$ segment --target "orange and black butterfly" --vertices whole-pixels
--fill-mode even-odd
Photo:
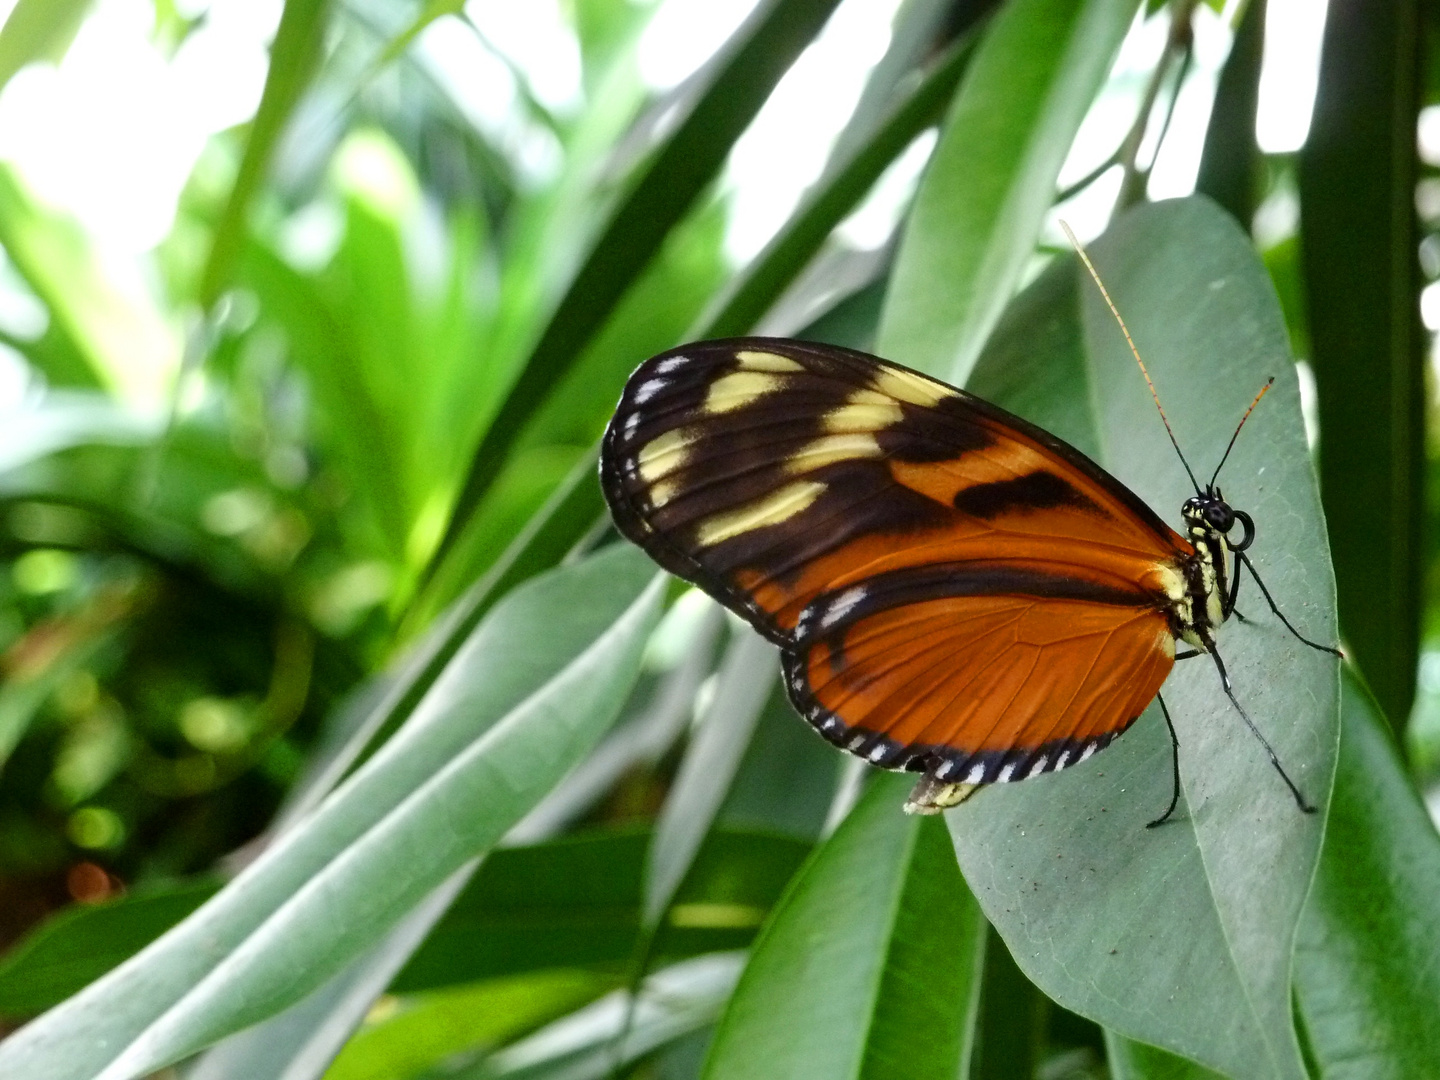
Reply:
[[[1126,730],[1156,696],[1176,659],[1176,640],[1213,657],[1236,708],[1213,635],[1234,609],[1243,564],[1279,614],[1245,553],[1256,535],[1250,516],[1229,506],[1212,480],[1181,507],[1186,536],[1173,530],[1130,490],[1069,444],[992,404],[904,367],[850,349],[793,340],[746,338],[688,344],[651,358],[631,376],[602,443],[601,481],[617,527],[670,572],[695,583],[782,648],[785,685],[796,708],[828,740],[878,766],[924,773],[906,809],[930,813],[963,800],[979,785],[1017,780],[1082,762]],[[1246,715],[1302,809],[1311,809]]]

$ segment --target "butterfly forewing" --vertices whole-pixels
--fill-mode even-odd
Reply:
[[[1129,491],[1074,449],[1005,411],[917,373],[858,352],[786,340],[740,339],[688,345],[648,360],[631,378],[603,442],[602,482],[618,526],[666,568],[706,589],[783,647],[791,700],[828,739],[879,764],[996,781],[1069,765],[1125,728],[1155,695],[1174,658],[1167,607],[1183,588],[1179,568],[1192,548]]]

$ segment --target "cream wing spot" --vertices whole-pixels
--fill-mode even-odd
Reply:
[[[744,370],[777,373],[800,372],[806,370],[799,362],[775,353],[763,351],[744,350],[736,353],[737,359]]]
[[[636,458],[642,480],[651,484],[682,467],[688,454],[691,439],[684,429],[676,429],[664,433],[642,447]]]
[[[670,374],[682,366],[689,362],[689,358],[683,355],[671,357],[663,361],[656,365],[655,372],[661,375]]]
[[[805,473],[841,461],[881,457],[882,451],[872,432],[824,436],[808,444],[787,460],[785,468],[792,474]]]
[[[891,368],[882,368],[877,370],[872,378],[873,387],[880,392],[900,401],[921,406],[933,407],[942,400],[958,396],[957,391],[932,382],[916,374]]]
[[[703,407],[704,412],[711,414],[722,414],[744,407],[764,395],[782,388],[786,381],[781,377],[770,372],[742,370],[719,378],[711,386]]]
[[[697,542],[702,547],[708,547],[757,529],[779,524],[804,511],[826,490],[826,484],[810,481],[799,481],[780,488],[761,499],[729,512],[715,515],[702,521],[698,529]]]
[[[843,405],[826,414],[823,421],[826,430],[834,434],[857,433],[871,433],[901,422],[903,414],[900,404],[893,398],[873,390],[861,389],[852,394]]]

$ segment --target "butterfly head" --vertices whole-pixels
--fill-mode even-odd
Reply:
[[[1253,521],[1246,512],[1234,510],[1226,500],[1218,487],[1209,484],[1204,492],[1186,500],[1182,507],[1182,515],[1189,531],[1193,537],[1205,536],[1219,539],[1223,537],[1226,545],[1233,551],[1241,551],[1250,546],[1254,533]],[[1230,538],[1229,534],[1238,521],[1244,533],[1238,542]]]

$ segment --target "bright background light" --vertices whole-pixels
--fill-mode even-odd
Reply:
[[[1256,140],[1263,152],[1275,154],[1296,152],[1303,145],[1308,134],[1318,79],[1321,49],[1327,6],[1326,0],[1269,0],[1266,16],[1265,47],[1259,89]]]
[[[0,96],[0,158],[17,166],[40,199],[70,211],[104,251],[134,255],[155,247],[170,231],[178,196],[207,140],[215,134],[249,119],[257,107],[267,71],[268,44],[278,23],[281,0],[215,0],[205,20],[169,59],[150,39],[155,15],[150,0],[98,0],[60,65],[34,64],[16,74]]]
[[[184,16],[206,16],[172,56],[153,40],[154,9],[150,0],[97,0],[62,64],[32,64],[0,92],[0,158],[16,167],[38,198],[73,215],[132,289],[149,279],[148,255],[173,224],[177,198],[208,139],[252,116],[263,87],[269,41],[278,22],[283,0],[188,0],[177,5]],[[899,0],[844,0],[815,42],[804,52],[731,153],[720,187],[731,210],[725,249],[737,264],[755,255],[774,234],[817,178],[888,39]],[[453,16],[437,20],[416,40],[416,58],[436,75],[468,118],[516,161],[522,176],[541,183],[559,167],[561,148],[551,132],[519,115],[517,77],[532,96],[561,117],[584,107],[579,47],[561,0],[470,0],[465,12],[480,32]],[[1270,0],[1256,139],[1268,152],[1292,152],[1304,143],[1313,102],[1326,4],[1316,0]],[[1216,81],[1231,45],[1236,0],[1219,15],[1202,3],[1195,12],[1194,56],[1163,145],[1153,145],[1170,90],[1161,93],[1139,161],[1150,169],[1150,197],[1177,197],[1193,190]],[[755,9],[756,0],[662,0],[639,41],[637,63],[641,78],[656,94],[671,90],[695,73]],[[1169,14],[1137,19],[1118,56],[1106,87],[1090,111],[1059,178],[1064,188],[1111,156],[1130,125],[1169,30]],[[934,136],[913,145],[839,232],[841,242],[872,249],[885,241],[912,193]],[[1065,206],[1064,213],[1084,238],[1104,230],[1121,178],[1114,169]],[[322,235],[336,223],[319,219],[294,221],[286,234],[298,251],[326,249]],[[1440,120],[1426,112],[1420,132],[1421,152],[1440,161]],[[0,310],[24,304],[0,294]],[[1427,295],[1427,323],[1440,303]],[[1061,240],[1052,222],[1045,240]],[[1,19],[15,0],[0,0]]]

